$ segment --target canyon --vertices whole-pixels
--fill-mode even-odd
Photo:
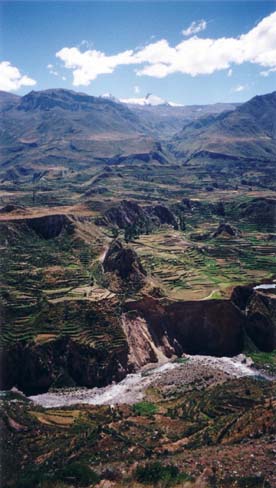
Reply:
[[[174,107],[166,104],[133,106],[107,97],[95,97],[71,91],[54,89],[30,93],[22,97],[0,93],[1,128],[0,181],[0,232],[1,384],[0,407],[2,415],[1,428],[8,449],[4,457],[4,487],[53,487],[62,480],[66,486],[81,486],[77,472],[86,472],[92,486],[104,487],[143,486],[140,469],[161,469],[158,463],[164,464],[165,474],[178,473],[168,486],[218,486],[222,488],[274,486],[273,457],[276,358],[275,227],[276,204],[275,189],[275,114],[276,92],[254,98],[244,104],[216,104],[212,106]],[[233,458],[236,474],[231,472],[229,458]],[[67,461],[74,471],[64,472]]]

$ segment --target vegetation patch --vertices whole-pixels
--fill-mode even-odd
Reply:
[[[142,402],[140,402],[133,405],[133,409],[135,414],[143,416],[150,416],[156,414],[158,411],[158,406],[150,402],[144,401]]]
[[[63,468],[57,475],[62,481],[67,480],[74,484],[75,486],[82,487],[94,485],[99,482],[100,478],[97,473],[89,468],[86,464],[82,463],[75,462],[75,463],[70,464]]]
[[[268,371],[273,374],[274,373],[276,373],[276,350],[275,350],[271,352],[253,352],[249,354],[253,361],[254,361],[254,365],[258,368],[267,370]]]
[[[150,484],[154,484],[162,482],[162,486],[167,487],[174,485],[180,482],[186,481],[190,481],[193,479],[185,473],[180,473],[178,467],[174,465],[164,465],[159,462],[153,462],[155,463],[147,464],[144,466],[138,466],[135,473],[137,481],[145,485]]]

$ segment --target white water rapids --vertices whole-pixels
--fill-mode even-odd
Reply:
[[[131,404],[142,400],[144,396],[144,392],[147,387],[157,383],[165,373],[169,374],[169,372],[178,368],[182,368],[183,372],[183,381],[185,381],[185,365],[178,362],[168,362],[143,372],[139,372],[127,375],[125,379],[118,383],[107,386],[106,387],[89,389],[85,388],[74,388],[51,391],[46,393],[29,397],[33,402],[46,408],[62,407],[77,404],[106,405],[120,404],[127,403]],[[185,355],[188,360],[189,364],[195,368],[200,365],[205,367],[207,372],[209,367],[223,372],[234,378],[259,375],[259,373],[251,367],[250,362],[242,355],[231,358],[227,357],[217,357],[194,355],[195,356]]]

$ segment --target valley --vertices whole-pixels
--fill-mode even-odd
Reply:
[[[154,486],[242,488],[275,487],[274,465],[276,345],[275,178],[276,141],[275,136],[276,92],[254,98],[244,104],[216,104],[212,106],[175,107],[164,104],[135,106],[110,99],[61,89],[33,92],[19,98],[1,91],[0,222],[1,391],[2,431],[7,450],[3,456],[4,488],[93,486],[108,488]]]

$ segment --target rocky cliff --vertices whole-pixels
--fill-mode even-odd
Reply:
[[[208,300],[185,302],[176,302],[163,304],[158,300],[147,298],[138,302],[127,304],[127,308],[134,310],[146,320],[150,331],[156,346],[163,348],[166,354],[170,354],[173,349],[175,354],[181,355],[184,352],[194,354],[207,354],[221,356],[231,356],[240,353],[243,348],[243,329],[245,325],[245,321],[241,312],[228,300]],[[167,342],[171,345],[171,349],[164,347]]]
[[[173,211],[164,205],[144,206],[143,207],[135,202],[128,200],[123,200],[117,205],[113,206],[105,212],[102,218],[97,219],[97,223],[100,225],[112,225],[122,229],[124,229],[130,226],[137,226],[140,230],[146,232],[150,226],[160,227],[159,226],[165,224],[178,228],[177,219]]]
[[[139,299],[129,299],[123,304],[108,303],[96,305],[87,300],[52,303],[36,321],[47,323],[48,335],[38,335],[35,341],[27,343],[19,342],[6,349],[2,356],[3,368],[1,387],[7,389],[15,385],[26,392],[46,391],[51,387],[70,386],[74,385],[91,387],[105,385],[113,381],[119,381],[128,373],[139,368],[145,364],[185,353],[221,356],[232,356],[242,352],[244,345],[244,334],[245,330],[259,350],[270,351],[276,346],[275,321],[275,299],[262,293],[253,291],[250,296],[241,288],[232,295],[232,300],[207,300],[184,302],[173,302],[163,299],[144,296]],[[247,297],[245,309],[243,296]]]
[[[255,345],[262,351],[271,352],[276,348],[276,295],[272,293],[269,289],[254,289],[253,287],[245,286],[240,286],[233,291],[232,300],[243,312],[246,319],[246,323],[245,327],[248,335]]]
[[[103,262],[103,267],[104,271],[109,277],[109,285],[110,289],[115,290],[127,288],[129,292],[133,289],[137,290],[142,287],[145,282],[146,273],[136,252],[130,248],[126,247],[118,240],[114,240],[111,244],[107,252]]]

